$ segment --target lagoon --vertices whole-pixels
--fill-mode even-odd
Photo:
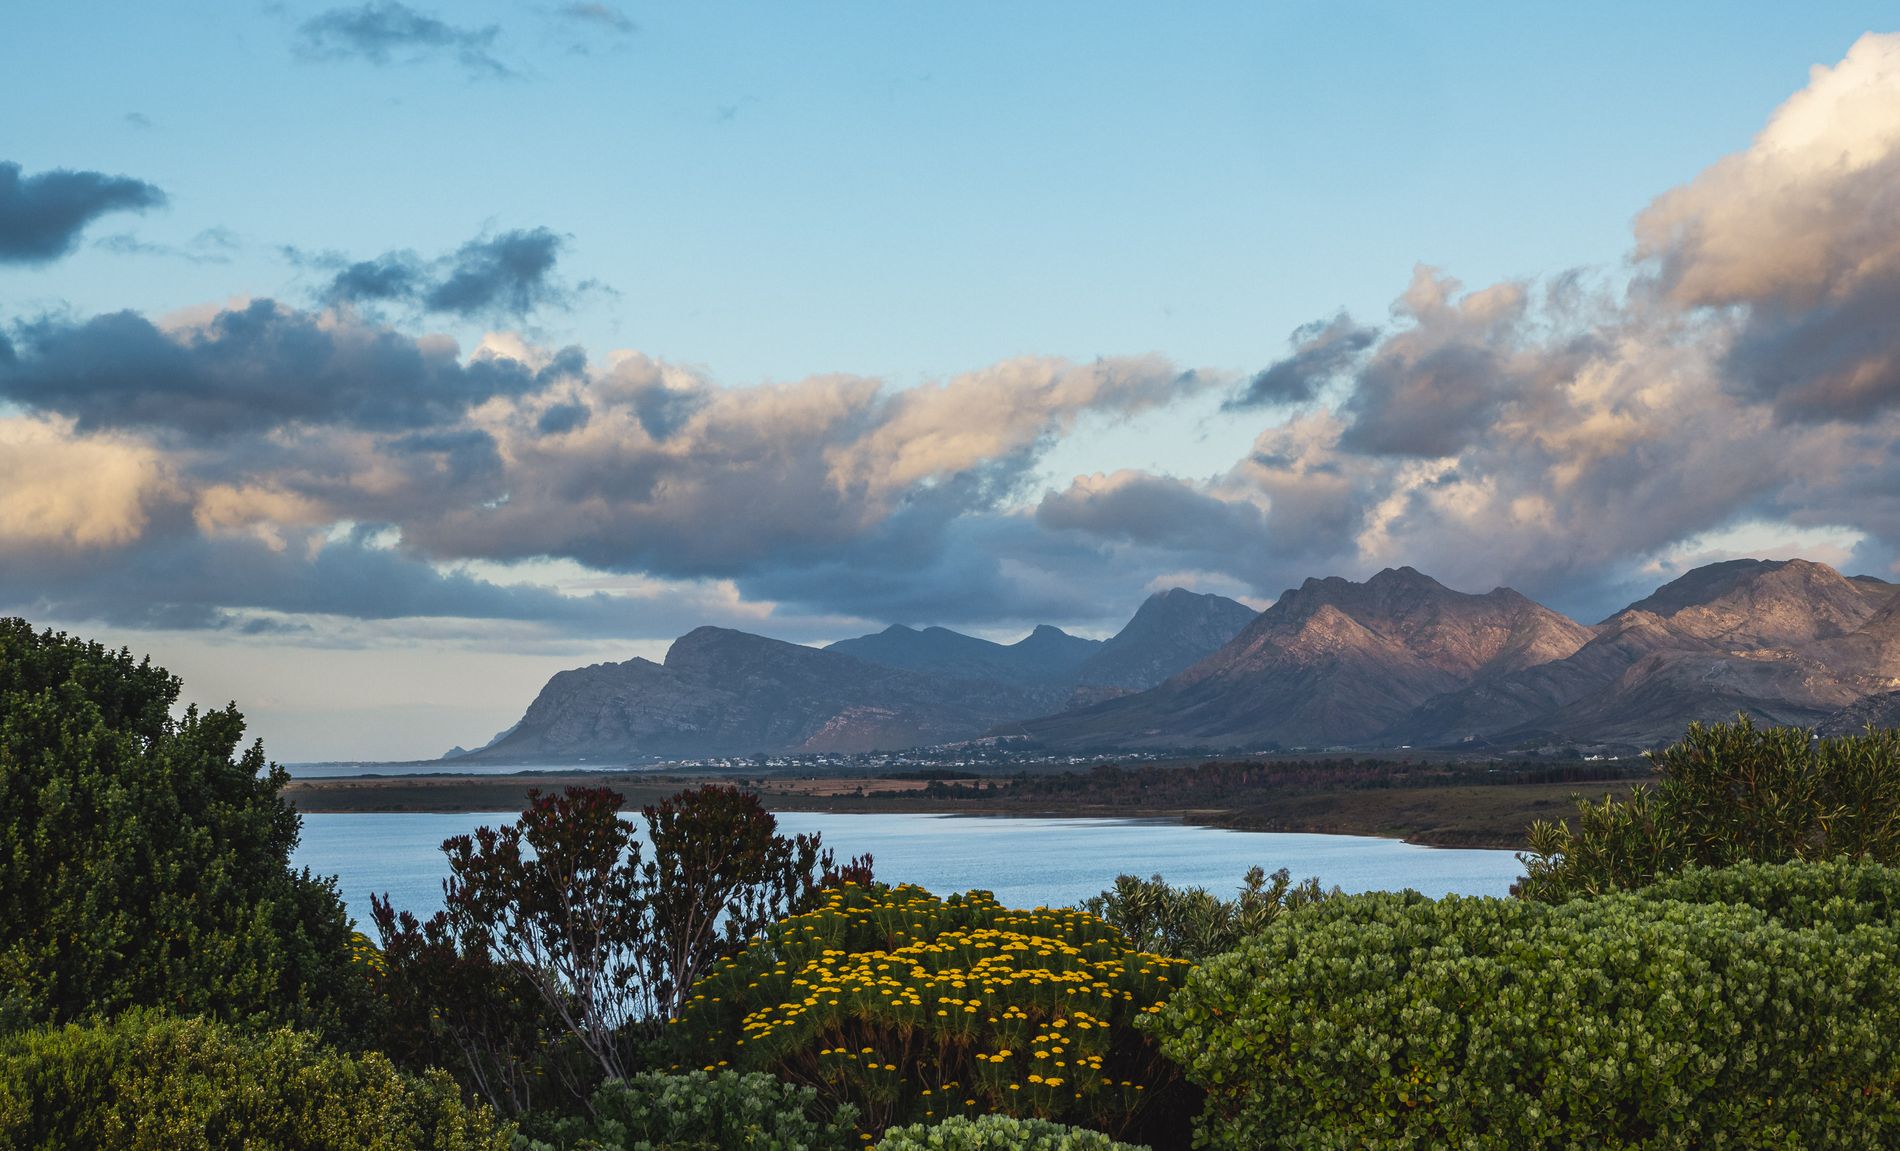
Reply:
[[[1428,895],[1504,895],[1523,869],[1512,851],[1428,848],[1387,839],[1354,836],[1233,831],[1172,823],[1101,819],[785,812],[775,814],[783,834],[818,832],[842,860],[870,852],[880,881],[916,883],[940,895],[977,888],[990,889],[1006,906],[1068,906],[1105,889],[1118,874],[1161,875],[1173,884],[1203,886],[1223,895],[1233,892],[1248,867],[1287,868],[1296,880],[1311,875],[1348,892],[1412,888]],[[441,907],[441,880],[447,872],[439,846],[444,838],[511,821],[517,813],[310,813],[303,816],[303,837],[292,864],[337,877],[342,895],[359,924],[368,925],[370,893],[387,893],[397,907],[425,917]]]

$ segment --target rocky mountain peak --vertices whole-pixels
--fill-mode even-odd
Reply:
[[[1777,561],[1742,559],[1706,565],[1673,580],[1625,611],[1647,611],[1665,619],[1671,627],[1697,639],[1737,646],[1777,647],[1804,644],[1845,635],[1863,626],[1877,610],[1864,589],[1828,565],[1800,559]]]

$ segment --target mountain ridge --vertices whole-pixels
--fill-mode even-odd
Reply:
[[[610,759],[885,749],[1007,735],[1048,750],[1242,750],[1423,746],[1501,750],[1550,746],[1644,748],[1678,737],[1688,723],[1748,714],[1763,722],[1823,726],[1896,711],[1881,695],[1900,692],[1900,585],[1804,560],[1735,560],[1686,571],[1592,627],[1570,619],[1505,586],[1478,593],[1456,591],[1409,566],[1387,568],[1359,582],[1337,576],[1308,578],[1261,613],[1225,597],[1173,588],[1151,594],[1110,640],[1085,639],[1044,624],[1010,645],[936,628],[891,627],[820,649],[721,628],[697,628],[674,641],[662,663],[639,659],[563,671],[550,679],[513,729],[457,761]]]

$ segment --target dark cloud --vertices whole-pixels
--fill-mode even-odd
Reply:
[[[560,435],[585,428],[590,418],[590,411],[585,405],[577,403],[563,403],[551,406],[544,411],[536,422],[536,429],[545,435]]]
[[[430,310],[471,317],[497,314],[521,318],[541,305],[562,301],[564,295],[550,280],[563,240],[548,228],[508,231],[490,239],[471,241],[457,250],[447,276],[429,290],[422,300]]]
[[[133,128],[143,131],[148,131],[154,128],[155,124],[148,116],[136,111],[126,112],[122,118],[124,123]]]
[[[1347,406],[1355,418],[1342,443],[1352,450],[1381,455],[1447,456],[1455,454],[1480,434],[1504,396],[1502,366],[1495,350],[1482,346],[1454,344],[1429,350],[1416,358],[1383,357],[1357,377],[1355,390]]]
[[[311,257],[294,251],[287,253],[295,263],[338,268],[320,295],[327,304],[405,303],[424,310],[471,319],[522,319],[540,308],[568,306],[572,293],[553,276],[564,239],[545,227],[514,230],[466,243],[449,256],[426,262],[411,250],[390,252],[371,260],[345,263],[333,257]]]
[[[587,371],[588,359],[585,350],[578,346],[570,345],[559,350],[537,373],[537,382],[544,385],[564,379],[573,380],[583,379]]]
[[[389,441],[388,450],[394,454],[424,458],[427,466],[437,474],[440,483],[452,489],[464,490],[475,485],[497,486],[503,475],[504,467],[497,442],[489,432],[474,428],[455,428],[411,433]]]
[[[201,438],[264,431],[290,423],[334,424],[374,429],[409,429],[454,419],[472,405],[498,395],[522,394],[537,387],[534,373],[525,365],[503,358],[479,357],[462,364],[452,343],[417,340],[378,326],[327,322],[321,317],[262,300],[219,313],[199,328],[167,332],[131,311],[99,316],[81,323],[47,319],[19,327],[14,360],[0,368],[0,397],[28,408],[72,417],[80,428],[157,429]]]
[[[1132,411],[1161,402],[1181,385],[1171,365],[1146,359],[1073,366],[1059,361],[1014,361],[933,386],[886,394],[874,380],[824,376],[774,388],[718,389],[652,361],[634,357],[582,389],[590,414],[585,427],[552,437],[541,429],[545,406],[523,407],[505,435],[506,499],[465,497],[446,505],[392,514],[414,545],[430,554],[504,560],[559,555],[600,569],[677,578],[755,578],[772,568],[810,567],[874,538],[885,566],[900,563],[899,555],[936,546],[944,524],[1000,507],[1020,494],[1055,429],[1070,425],[1083,411]]]
[[[1348,315],[1342,313],[1330,321],[1315,321],[1295,330],[1291,339],[1293,353],[1253,376],[1244,390],[1223,405],[1228,411],[1276,404],[1301,403],[1313,400],[1320,387],[1344,374],[1378,338],[1378,329],[1354,323]]]
[[[603,594],[568,596],[544,586],[510,586],[436,566],[378,540],[383,528],[360,527],[310,550],[280,547],[246,536],[208,536],[184,531],[153,535],[107,565],[61,556],[10,564],[0,575],[0,603],[30,607],[49,618],[100,620],[117,626],[194,629],[243,627],[246,612],[336,616],[367,620],[452,618],[538,622],[576,633],[624,634],[651,629],[651,606]]]
[[[1123,471],[1108,475],[1080,477],[1065,490],[1048,494],[1036,505],[1036,523],[1052,531],[1080,531],[1102,539],[1121,540],[1183,552],[1197,552],[1232,558],[1251,552],[1266,540],[1266,516],[1252,504],[1221,499],[1185,481],[1143,472]]]
[[[491,52],[500,30],[494,25],[478,28],[459,27],[392,0],[374,0],[358,7],[329,9],[305,21],[299,28],[296,46],[303,55],[318,59],[360,58],[378,66],[437,58],[452,58],[474,75],[498,78],[510,77],[515,73]]]
[[[646,433],[656,441],[665,441],[680,431],[693,416],[705,407],[709,398],[707,390],[674,388],[656,381],[633,389],[630,396],[638,422]]]
[[[1108,551],[1085,540],[1057,540],[1040,531],[1026,517],[986,514],[943,517],[922,508],[899,513],[869,536],[796,561],[761,568],[735,581],[746,596],[780,604],[781,610],[885,621],[955,625],[1060,624],[1128,612],[1141,597],[1141,577],[1133,568],[1117,567]]]
[[[1768,301],[1751,306],[1724,358],[1725,373],[1740,393],[1772,404],[1779,418],[1795,421],[1858,420],[1900,405],[1900,289],[1900,277],[1856,285],[1856,290],[1815,306],[1799,308]]]
[[[323,294],[327,303],[366,303],[416,299],[424,289],[426,274],[421,263],[413,253],[395,252],[370,260],[351,263],[336,273]]]
[[[88,171],[52,170],[25,178],[18,163],[0,162],[0,263],[44,264],[71,252],[84,228],[100,216],[114,211],[140,211],[165,204],[166,198],[158,188],[140,180]]]

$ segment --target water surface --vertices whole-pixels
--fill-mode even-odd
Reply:
[[[850,814],[793,812],[776,814],[782,833],[819,833],[840,858],[871,852],[880,881],[917,883],[940,895],[983,887],[1008,906],[1066,906],[1102,891],[1118,874],[1161,875],[1170,882],[1230,893],[1249,866],[1288,869],[1296,879],[1312,875],[1347,892],[1412,888],[1426,894],[1504,895],[1523,868],[1509,851],[1429,848],[1372,837],[1233,831],[1168,823],[1101,819],[976,817],[922,814]],[[292,862],[321,874],[337,876],[343,896],[359,922],[367,923],[371,892],[388,893],[396,906],[424,916],[441,907],[441,882],[446,870],[439,843],[447,837],[510,821],[519,813],[314,813],[303,815],[304,836]]]

